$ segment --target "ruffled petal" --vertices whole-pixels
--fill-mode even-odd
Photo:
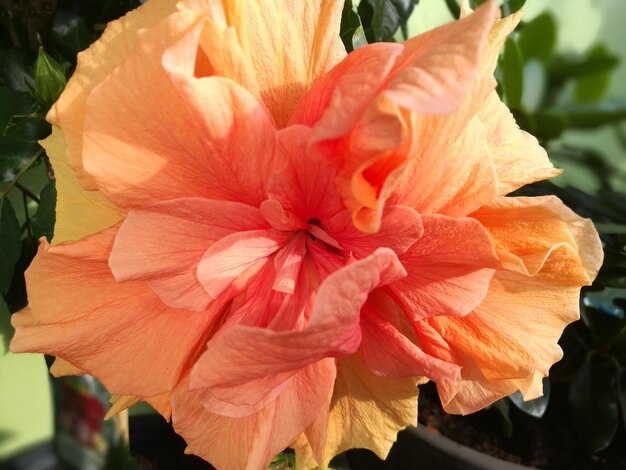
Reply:
[[[220,2],[201,0],[184,0],[182,6],[197,11],[206,11],[209,15],[202,34],[200,46],[207,64],[206,73],[220,75],[236,81],[262,101],[273,116],[277,127],[283,127],[289,119],[298,100],[318,78],[322,76],[346,55],[339,33],[342,4],[333,0],[310,1],[304,0],[227,0]]]
[[[135,279],[148,280],[150,285],[164,303],[172,307],[202,311],[212,299],[196,278],[196,270],[206,250],[217,241],[236,232],[270,228],[258,209],[241,203],[193,198],[166,201],[130,211],[118,230],[108,264],[117,281]]]
[[[298,435],[304,431],[320,412],[322,407],[327,404],[329,396],[332,392],[336,371],[334,359],[325,359],[308,366],[296,373],[280,396],[253,414],[242,418],[235,418],[213,414],[204,408],[200,399],[201,391],[190,391],[185,380],[175,391],[172,398],[172,419],[175,429],[186,441],[191,452],[207,460],[220,469],[229,470],[258,469],[267,467],[276,454],[288,446]]]
[[[92,91],[132,54],[136,42],[137,34],[140,29],[151,28],[176,10],[177,0],[150,1],[120,18],[109,23],[100,38],[86,50],[78,54],[76,68],[59,99],[52,107],[47,117],[50,122],[63,130],[67,144],[67,161],[70,167],[75,173],[77,180],[85,189],[94,190],[97,186],[90,175],[83,169],[83,130],[87,101]],[[58,171],[55,165],[55,173]]]
[[[54,170],[57,195],[55,224],[53,244],[76,240],[110,227],[123,218],[126,211],[115,206],[100,193],[94,190],[87,190],[82,187],[68,161],[68,149],[65,142],[64,133],[57,127],[53,125],[51,135],[41,142],[49,157]]]
[[[321,418],[327,420],[326,439],[323,461],[315,458],[309,443],[297,446],[306,442],[300,439],[296,442],[296,458],[299,468],[311,468],[318,466],[325,469],[333,456],[352,448],[367,448],[376,453],[381,459],[385,459],[400,430],[417,424],[417,402],[418,392],[417,385],[421,382],[420,378],[409,378],[397,380],[379,377],[369,372],[358,355],[352,355],[337,360],[337,376],[329,415]]]
[[[117,205],[123,207],[137,207],[173,198],[200,197],[238,201],[257,206],[266,198],[264,189],[274,155],[274,128],[265,109],[250,93],[232,81],[219,77],[194,78],[193,71],[202,22],[196,15],[187,11],[174,14],[155,27],[144,31],[140,34],[134,51],[121,66],[93,91],[87,103],[84,134],[84,163],[86,171],[92,175],[100,191]],[[129,87],[128,83],[139,83],[143,86]]]
[[[491,240],[486,230],[475,220],[468,218],[455,219],[440,215],[422,215],[424,234],[407,252],[398,257],[409,275],[388,288],[396,295],[407,315],[414,320],[420,320],[431,316],[444,315],[462,316],[470,312],[483,300],[496,267],[497,260]]]
[[[197,313],[167,308],[146,285],[140,281],[116,282],[106,264],[116,230],[112,229],[76,242],[52,247],[42,240],[39,252],[26,274],[30,306],[30,310],[13,315],[12,320],[17,332],[10,347],[16,352],[35,351],[60,357],[77,368],[98,378],[112,393],[150,397],[172,389],[190,366],[190,362],[202,342],[206,341],[207,331],[216,315],[211,312]]]
[[[269,394],[274,393],[301,368],[327,357],[341,356],[353,353],[359,346],[361,339],[359,324],[360,310],[372,290],[404,276],[405,272],[392,250],[381,248],[365,259],[354,263],[332,274],[322,283],[316,296],[308,325],[302,331],[274,331],[269,329],[238,325],[224,330],[213,338],[193,370],[192,376],[194,388],[207,388],[213,403],[204,403],[211,411],[234,416],[240,413],[245,413],[259,405]]]

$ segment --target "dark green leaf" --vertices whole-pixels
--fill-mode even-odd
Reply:
[[[521,393],[517,391],[509,397],[512,403],[520,410],[527,414],[540,419],[546,412],[550,396],[550,383],[548,379],[544,377],[543,382],[543,394],[541,397],[528,401],[524,401]]]
[[[88,26],[84,18],[73,11],[61,9],[55,15],[52,28],[51,37],[57,46],[67,58],[74,62],[76,57],[77,53],[85,49],[92,43],[96,36],[94,32]]]
[[[378,42],[391,40],[398,29],[407,22],[418,0],[362,0],[359,5],[358,10],[368,42]]]
[[[518,43],[520,51],[523,57],[524,61],[535,59],[545,63],[549,62],[555,49],[557,28],[556,23],[551,14],[546,12],[538,16],[531,21],[524,24],[519,33]]]
[[[460,7],[456,0],[445,0],[445,2],[453,18],[458,19],[460,16]]]
[[[615,123],[620,121],[626,119],[626,101],[622,100],[614,100],[612,101],[605,101],[598,103],[584,103],[570,104],[557,107],[538,113],[536,117],[540,119],[557,119],[562,121],[565,128],[592,129],[606,124]]]
[[[368,43],[363,29],[359,15],[355,11],[351,0],[346,0],[343,10],[342,15],[340,36],[348,53],[349,52]]]
[[[0,78],[8,88],[14,91],[21,92],[28,92],[34,88],[34,80],[32,74],[33,57],[29,53],[22,49],[8,49],[0,51]]]
[[[492,404],[491,406],[497,413],[500,419],[500,423],[502,427],[502,431],[507,438],[511,438],[513,434],[513,424],[510,418],[510,408],[509,401],[505,399],[500,399]]]
[[[55,221],[56,190],[54,182],[49,182],[42,190],[40,194],[40,202],[36,212],[31,219],[31,225],[35,238],[38,239],[44,235],[50,242],[52,238]]]
[[[58,98],[65,87],[66,81],[65,74],[61,66],[40,47],[38,56],[34,66],[35,86],[35,94],[38,101],[47,108],[51,106]]]
[[[39,148],[37,141],[45,137],[50,131],[50,126],[36,110],[36,105],[32,97],[27,93],[13,92],[6,87],[0,86],[0,179],[5,182],[14,178],[16,174],[26,162]]]
[[[21,241],[21,232],[19,223],[12,206],[9,200],[5,197],[0,197],[0,293],[6,293],[10,285],[13,275],[14,267],[20,256]]]
[[[127,445],[123,443],[119,443],[114,445],[108,450],[103,470],[137,470],[139,467],[133,458]]]
[[[518,11],[523,7],[527,0],[504,0],[502,9],[504,16],[510,15]]]
[[[620,61],[619,57],[613,54],[604,47],[596,45],[583,56],[575,55],[560,56],[555,58],[550,64],[548,70],[548,74],[552,83],[557,86],[569,79],[574,79],[586,76],[609,72],[619,65]]]
[[[501,83],[506,101],[509,107],[516,108],[520,108],[523,88],[523,62],[518,48],[515,42],[510,38],[506,40],[503,54],[500,62],[502,74],[502,81]]]
[[[0,295],[0,357],[7,351],[9,350],[9,343],[13,336],[13,329],[11,325],[10,320],[11,316],[7,306]]]
[[[16,312],[24,308],[27,304],[27,295],[25,283],[24,273],[30,264],[36,253],[37,247],[37,241],[32,237],[28,236],[21,241],[21,252],[20,257],[15,265],[13,277],[12,281],[5,298],[11,312]]]
[[[569,398],[574,428],[583,446],[588,453],[595,453],[607,448],[614,438],[618,422],[618,396],[613,380],[615,369],[614,363],[608,359],[597,355],[592,357],[581,366],[570,386]]]

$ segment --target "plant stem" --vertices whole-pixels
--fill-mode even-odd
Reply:
[[[40,199],[31,191],[20,183],[16,181],[15,186],[17,188],[30,198],[32,200],[38,203],[40,202]]]
[[[43,148],[40,148],[26,163],[19,171],[13,180],[4,188],[0,194],[0,197],[4,197],[17,183],[21,177],[39,158],[43,153]]]

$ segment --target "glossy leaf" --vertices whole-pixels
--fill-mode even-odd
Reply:
[[[37,243],[34,237],[27,236],[21,241],[21,251],[20,256],[14,267],[13,278],[5,298],[11,312],[16,312],[24,308],[27,304],[27,295],[24,276],[24,273],[30,264],[36,253],[37,247]]]
[[[38,101],[47,108],[51,106],[58,98],[65,87],[66,81],[65,74],[61,66],[40,47],[38,56],[34,66],[35,88],[35,95]]]
[[[19,223],[14,210],[10,202],[5,195],[0,198],[0,293],[6,293],[11,283],[15,265],[20,256],[21,241],[21,232]]]
[[[374,42],[387,41],[391,40],[398,29],[406,23],[419,0],[362,0],[358,7],[358,13],[361,19],[368,42]]]
[[[520,410],[525,413],[536,418],[541,418],[545,413],[547,409],[550,397],[550,382],[548,378],[543,378],[543,396],[529,401],[524,401],[521,393],[517,391],[509,396],[509,398],[514,405]]]
[[[350,52],[357,48],[367,44],[367,41],[364,30],[362,26],[360,18],[353,6],[352,0],[346,0],[342,14],[341,27],[341,31],[340,35],[347,52]]]
[[[28,92],[34,88],[34,81],[32,71],[33,58],[28,52],[23,49],[18,49],[13,48],[0,51],[0,78],[9,89],[19,92]]]
[[[538,16],[531,21],[524,24],[520,31],[518,42],[520,50],[524,60],[536,59],[546,63],[550,60],[555,49],[557,36],[557,28],[556,23],[552,15],[546,12]]]
[[[31,225],[34,237],[38,239],[44,235],[50,242],[53,236],[55,220],[56,190],[54,182],[49,182],[42,190],[40,194],[40,202],[36,212],[31,219]]]
[[[604,357],[592,356],[579,369],[571,384],[569,398],[573,425],[583,447],[589,453],[595,453],[607,448],[614,438],[618,423],[618,395],[613,382],[613,378],[616,371],[613,362]]]
[[[76,54],[85,49],[92,43],[95,38],[95,34],[88,25],[84,17],[71,10],[61,9],[55,14],[51,32],[51,36],[54,42],[64,55],[75,63]]]

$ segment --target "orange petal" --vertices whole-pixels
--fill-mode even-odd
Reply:
[[[548,374],[550,367],[563,356],[557,342],[565,326],[578,318],[580,287],[565,287],[552,284],[548,276],[540,272],[533,279],[519,274],[499,271],[494,278],[486,298],[476,310],[463,318],[441,317],[428,320],[441,335],[458,358],[462,367],[462,381],[456,385],[444,381],[438,384],[439,392],[446,412],[468,414],[483,408],[496,400],[521,389],[526,399],[536,398],[542,394],[541,379]]]
[[[63,132],[57,127],[53,125],[51,135],[41,142],[49,157],[55,173],[57,197],[56,208],[56,215],[53,244],[76,240],[110,227],[122,219],[126,211],[115,206],[97,191],[86,190],[80,184],[68,161],[67,150]]]
[[[63,130],[67,144],[67,157],[69,165],[84,188],[94,190],[96,186],[90,175],[83,168],[82,144],[86,104],[91,92],[129,56],[134,48],[138,30],[145,28],[150,28],[175,11],[177,0],[150,1],[120,18],[109,23],[100,38],[86,50],[78,54],[76,69],[59,99],[53,106],[47,116],[49,121]],[[59,170],[55,166],[55,173]]]
[[[578,216],[553,195],[543,197],[515,197],[499,198],[472,214],[485,227],[492,237],[502,268],[533,276],[540,271],[549,272],[554,270],[554,281],[568,285],[589,285],[596,275],[602,263],[603,254],[600,240],[592,222]],[[559,259],[559,266],[554,265],[554,258]],[[559,251],[558,256],[551,257],[554,251]]]
[[[319,77],[323,75],[346,55],[339,33],[342,3],[332,0],[311,1],[299,0],[285,2],[281,0],[225,0],[221,2],[209,2],[205,0],[185,0],[182,5],[193,10],[206,10],[209,16],[203,31],[200,46],[208,64],[208,71],[236,81],[262,101],[273,116],[277,127],[284,127],[299,99]]]
[[[186,11],[171,16],[157,26],[143,32],[139,37],[134,51],[120,67],[97,87],[88,99],[84,135],[84,165],[104,195],[121,207],[135,207],[181,197],[200,197],[238,201],[258,206],[265,198],[265,186],[272,169],[274,130],[270,117],[259,102],[248,92],[232,81],[219,77],[195,78],[192,72],[202,23],[192,13]],[[142,85],[129,87],[129,83]]]
[[[189,366],[189,362],[206,336],[214,316],[210,312],[198,313],[167,308],[145,284],[139,281],[116,282],[108,269],[107,260],[116,230],[110,230],[73,243],[49,247],[45,241],[41,243],[39,252],[26,273],[31,312],[22,312],[12,316],[16,332],[11,346],[14,351],[36,351],[61,357],[83,371],[95,376],[114,394],[149,397],[172,389]]]
[[[211,413],[204,409],[199,399],[200,391],[189,391],[186,380],[177,388],[172,397],[172,418],[175,430],[184,438],[192,452],[210,462],[218,468],[226,470],[237,470],[266,468],[274,456],[290,444],[299,434],[303,432],[320,412],[321,407],[327,404],[335,378],[335,365],[333,359],[325,359],[303,369],[295,375],[281,395],[252,415],[241,418],[232,418]]]
[[[337,376],[328,420],[324,457],[323,461],[317,460],[313,455],[309,446],[296,448],[296,463],[303,468],[310,468],[317,465],[325,469],[333,456],[352,448],[367,448],[376,453],[381,459],[385,459],[400,430],[417,424],[417,399],[419,378],[410,378],[397,380],[378,377],[367,370],[359,356],[353,355],[337,360]]]
[[[473,219],[467,218],[455,219],[439,215],[423,215],[422,219],[424,230],[423,236],[405,253],[398,257],[409,275],[388,288],[396,295],[408,316],[414,320],[418,320],[437,315],[449,315],[462,316],[468,313],[482,301],[487,291],[497,260],[490,237],[483,227]]]

